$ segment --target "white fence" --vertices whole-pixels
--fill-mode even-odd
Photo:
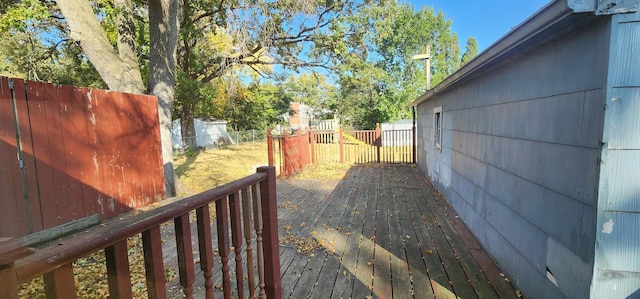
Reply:
[[[381,136],[382,146],[404,146],[413,145],[412,129],[413,125],[413,121],[410,119],[404,119],[398,121],[387,123],[383,123],[380,125],[382,133]]]

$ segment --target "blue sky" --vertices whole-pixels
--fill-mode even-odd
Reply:
[[[468,37],[472,36],[478,41],[478,51],[481,52],[504,35],[512,28],[518,25],[541,8],[550,2],[550,0],[460,0],[404,0],[403,2],[411,4],[417,9],[425,5],[433,7],[437,11],[441,10],[445,14],[448,19],[452,20],[452,31],[456,33],[460,41],[461,51],[463,51]]]

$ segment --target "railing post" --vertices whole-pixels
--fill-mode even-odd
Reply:
[[[377,151],[376,154],[377,159],[377,163],[380,163],[381,143],[381,131],[380,124],[378,123],[376,124],[375,135],[375,142]]]
[[[264,227],[264,258],[265,280],[265,289],[267,298],[271,298],[278,299],[282,298],[281,274],[280,270],[279,247],[277,208],[276,181],[275,168],[271,167],[261,167],[256,171],[268,174],[267,181],[260,182],[260,196],[262,203],[262,215]]]
[[[417,163],[417,153],[416,134],[417,133],[416,126],[416,106],[412,106],[412,118],[413,122],[412,127],[412,161],[413,163]]]
[[[281,137],[279,141],[281,145],[281,156],[282,158],[280,162],[280,176],[285,178],[289,177],[290,171],[290,166],[292,162],[289,153],[289,145],[290,141],[287,130],[284,130]]]
[[[33,251],[24,247],[18,242],[12,239],[4,239],[0,238],[0,298],[15,299],[19,298],[18,295],[18,283],[16,273],[14,266],[14,262],[18,259],[33,253]]]
[[[274,166],[274,157],[273,142],[273,138],[270,127],[267,130],[267,137],[268,157],[268,165],[270,166]]]
[[[311,128],[310,127],[309,135],[310,151],[311,159],[311,163],[314,164],[316,163],[315,150],[315,133],[313,129]]]
[[[340,163],[344,163],[344,151],[343,132],[343,128],[341,125],[339,128],[339,143],[340,159]]]

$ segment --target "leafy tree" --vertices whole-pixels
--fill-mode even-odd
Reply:
[[[290,76],[284,84],[284,88],[293,96],[292,101],[302,103],[314,108],[317,110],[315,117],[321,118],[325,117],[324,113],[333,108],[335,104],[335,99],[336,87],[330,83],[325,75],[318,73],[303,73],[296,76]],[[333,117],[332,112],[329,116]]]
[[[41,30],[28,36],[44,40],[43,36],[36,33],[45,33],[58,39],[48,49],[61,53],[60,48],[68,50],[68,54],[78,53],[72,47],[79,46],[87,60],[73,61],[73,55],[68,57],[78,72],[90,74],[93,70],[84,63],[88,60],[109,89],[134,93],[151,93],[159,97],[159,110],[166,189],[169,195],[174,194],[174,179],[170,129],[175,77],[175,52],[177,41],[181,8],[181,1],[161,0],[149,0],[146,6],[141,2],[135,3],[131,0],[69,0],[49,1],[24,0],[26,1],[6,1],[0,4],[1,17],[0,26],[6,26],[8,32],[25,32],[24,28],[31,27]],[[143,80],[139,54],[144,54],[136,44],[140,39],[136,30],[136,20],[142,12],[147,15],[149,25],[148,66],[148,77],[146,87]],[[60,65],[54,56],[53,62]],[[145,8],[136,10],[136,6]]]
[[[204,101],[205,105],[199,107],[200,116],[204,114],[218,118],[227,120],[230,127],[235,130],[265,129],[270,125],[283,122],[282,114],[289,113],[289,105],[292,99],[292,95],[285,91],[284,87],[269,83],[265,84],[253,83],[246,87],[237,77],[229,76],[228,77],[217,79],[208,85],[216,95],[212,101]]]
[[[476,39],[472,37],[470,37],[467,41],[465,51],[461,59],[461,64],[463,65],[470,61],[473,58],[478,54],[477,43]]]
[[[351,125],[362,128],[374,128],[376,123],[410,116],[408,103],[424,91],[425,81],[425,74],[422,63],[410,60],[412,56],[418,53],[424,53],[426,44],[431,44],[431,71],[434,85],[441,81],[449,74],[456,70],[460,64],[460,54],[457,35],[451,32],[451,23],[442,12],[435,12],[433,8],[424,7],[416,11],[410,5],[390,1],[364,8],[352,16],[346,17],[333,26],[335,39],[345,41],[337,47],[336,54],[341,64],[338,82],[340,86],[340,99],[337,103],[337,110],[342,116],[347,116]]]
[[[331,69],[335,67],[331,48],[327,46],[327,37],[334,20],[340,16],[349,14],[363,4],[356,1],[318,1],[308,0],[290,1],[286,0],[276,1],[244,1],[192,0],[185,3],[181,25],[181,32],[178,53],[178,63],[184,78],[178,84],[177,106],[186,108],[200,105],[204,101],[212,101],[206,96],[185,96],[191,92],[182,89],[194,85],[186,81],[209,83],[230,73],[243,71],[256,80],[258,75],[280,81],[286,77],[285,72],[292,70],[297,71],[303,68],[318,68]],[[188,109],[179,109],[177,117],[181,117],[183,136],[191,136],[195,134],[193,127],[193,113]],[[275,72],[274,64],[279,66]],[[186,101],[184,105],[179,102]]]

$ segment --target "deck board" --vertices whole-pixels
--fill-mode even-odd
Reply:
[[[315,238],[322,245],[308,254],[298,253],[292,244],[281,244],[281,264],[283,295],[287,298],[516,298],[516,290],[499,275],[500,271],[444,200],[416,166],[404,165],[364,165],[352,167],[342,180],[299,180],[293,179],[278,181],[278,217],[281,236],[291,235],[297,238]],[[196,298],[204,298],[201,286],[196,284]],[[219,276],[219,264],[216,265],[215,277]],[[202,283],[202,279],[197,279],[195,283]]]

